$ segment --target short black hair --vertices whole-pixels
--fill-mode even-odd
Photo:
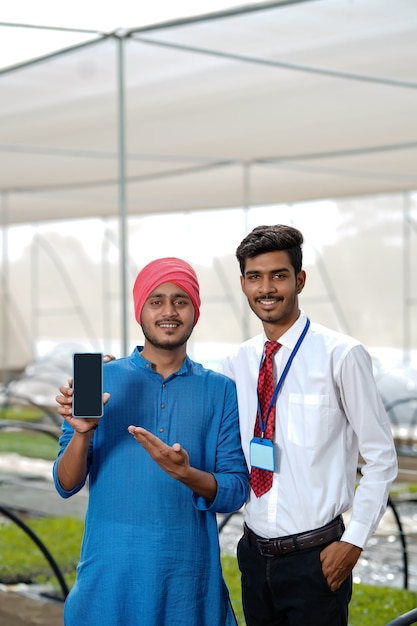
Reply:
[[[281,251],[283,250],[288,252],[292,264],[296,275],[302,270],[302,254],[303,234],[297,229],[287,225],[278,224],[276,225],[262,225],[255,228],[241,242],[236,251],[236,256],[239,263],[242,276],[244,275],[246,260],[268,252]]]

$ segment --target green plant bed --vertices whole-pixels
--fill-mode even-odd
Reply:
[[[394,485],[390,492],[390,496],[395,500],[407,499],[411,496],[417,496],[417,483],[403,483],[405,484]]]
[[[58,584],[50,565],[39,549],[20,527],[8,520],[0,518],[0,583],[28,582],[35,583],[49,583],[57,589]],[[396,617],[414,608],[417,604],[417,593],[395,588],[371,586],[355,583],[349,614],[349,626],[383,626]],[[69,588],[74,584],[76,567],[78,560],[84,525],[82,520],[66,517],[64,518],[42,518],[23,520],[27,524],[45,545],[57,564],[64,577]],[[239,626],[245,626],[241,601],[240,586],[240,575],[235,557],[228,555],[222,555],[222,563],[225,580],[228,586],[232,603]]]
[[[228,555],[222,555],[222,565],[224,578],[228,587],[231,601],[239,626],[245,624],[242,605],[240,581],[240,572],[237,564],[237,560],[235,557]]]
[[[4,431],[0,430],[0,453],[13,453],[32,458],[38,458],[48,460],[55,460],[58,450],[58,441],[48,434],[41,433],[34,431]]]
[[[0,582],[6,584],[21,582],[37,583],[48,582],[58,585],[50,565],[40,549],[26,533],[16,524],[7,518],[0,518]],[[82,520],[70,517],[25,519],[18,515],[21,520],[31,529],[45,546],[54,559],[65,578],[68,586],[71,586],[75,577],[75,570],[78,560],[84,525]]]
[[[43,412],[38,409],[31,407],[9,406],[11,407],[6,407],[0,408],[0,419],[33,422],[40,422],[46,416]]]
[[[395,588],[379,586],[371,586],[359,584],[355,584],[353,588],[353,594],[349,612],[349,626],[385,626],[387,623],[400,615],[409,611],[417,606],[417,593]]]

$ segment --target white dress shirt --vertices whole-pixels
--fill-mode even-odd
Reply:
[[[277,452],[277,461],[271,490],[258,499],[251,489],[244,511],[244,519],[249,528],[258,535],[271,538],[284,536],[319,528],[352,507],[351,519],[341,539],[363,548],[375,530],[386,508],[389,489],[397,474],[397,458],[389,421],[374,381],[370,355],[359,341],[312,323],[295,357],[276,402],[276,424],[274,441]],[[266,336],[261,334],[244,343],[224,361],[221,371],[235,381],[237,388],[242,445],[249,469],[249,452],[257,411],[257,379]],[[279,340],[281,347],[274,357],[275,379],[279,377],[306,323],[306,315],[302,311],[296,322]],[[365,463],[359,485],[355,492],[359,451]]]

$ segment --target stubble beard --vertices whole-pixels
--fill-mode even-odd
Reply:
[[[281,322],[292,316],[295,309],[299,310],[298,309],[297,302],[297,296],[294,296],[289,303],[288,301],[285,307],[278,312],[270,311],[264,311],[260,310],[257,302],[249,303],[252,310],[255,314],[260,320],[262,322],[270,324],[276,324]]]
[[[183,331],[179,337],[171,339],[161,340],[157,338],[156,334],[152,332],[147,326],[142,323],[142,331],[146,340],[154,347],[159,349],[170,350],[175,350],[185,345],[192,333],[193,327],[188,328],[184,328]]]

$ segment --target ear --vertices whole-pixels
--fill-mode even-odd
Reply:
[[[246,296],[245,285],[245,281],[244,276],[240,275],[240,282],[242,291]]]
[[[306,281],[306,274],[304,270],[302,270],[297,274],[296,278],[297,294],[301,293],[305,285]]]

